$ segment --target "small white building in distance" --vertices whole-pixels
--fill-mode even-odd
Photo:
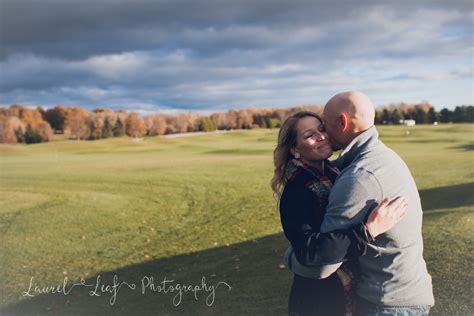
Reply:
[[[410,126],[414,126],[416,125],[416,121],[414,120],[400,120],[399,123],[403,125]]]

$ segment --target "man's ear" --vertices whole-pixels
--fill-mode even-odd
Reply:
[[[347,115],[348,114],[342,113],[340,116],[340,124],[342,128],[342,130],[344,133],[347,129],[349,124],[349,119]]]

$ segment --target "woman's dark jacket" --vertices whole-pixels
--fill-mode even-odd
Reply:
[[[289,180],[285,186],[284,190],[280,199],[280,213],[282,226],[285,235],[291,244],[295,253],[297,260],[304,265],[309,259],[313,265],[321,265],[337,263],[350,259],[354,259],[366,252],[367,246],[369,239],[365,227],[362,223],[343,230],[337,230],[325,233],[320,233],[320,227],[324,217],[325,209],[320,208],[322,207],[317,195],[300,182],[305,180],[298,179],[294,181]],[[333,183],[337,175],[327,170],[326,175]]]

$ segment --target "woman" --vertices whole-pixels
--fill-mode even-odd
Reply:
[[[322,119],[316,113],[303,111],[296,113],[287,118],[280,129],[277,146],[274,152],[275,173],[272,182],[272,188],[279,198],[280,213],[283,230],[292,247],[298,261],[304,265],[309,261],[322,265],[341,262],[364,254],[368,243],[377,236],[393,227],[405,214],[406,201],[402,198],[392,202],[386,199],[370,214],[365,223],[345,229],[321,234],[319,230],[323,220],[330,190],[339,172],[336,168],[331,166],[327,159],[332,155],[332,149],[325,132]],[[353,273],[356,268],[345,263],[337,272],[324,279],[308,279],[295,274],[290,294],[288,307],[290,315],[350,315],[352,310],[351,294]]]

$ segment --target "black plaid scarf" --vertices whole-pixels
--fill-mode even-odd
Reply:
[[[313,192],[318,198],[322,210],[325,210],[328,203],[328,199],[330,191],[333,185],[332,181],[325,175],[315,168],[304,163],[297,159],[290,159],[286,166],[286,177],[288,181],[294,181],[302,184]],[[325,173],[331,173],[337,177],[340,173],[338,169],[331,166],[329,161],[324,161],[325,167]]]

